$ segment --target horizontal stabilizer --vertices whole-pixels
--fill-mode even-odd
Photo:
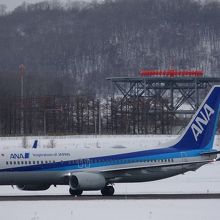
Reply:
[[[215,155],[220,154],[220,151],[215,150],[217,151],[212,151],[204,152],[200,153],[200,155],[205,156],[211,155]]]

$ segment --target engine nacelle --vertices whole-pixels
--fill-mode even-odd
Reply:
[[[17,188],[21,190],[28,191],[41,191],[49,189],[50,185],[17,185]]]
[[[106,184],[106,182],[105,178],[101,174],[85,172],[80,172],[78,173],[73,173],[69,178],[69,184],[71,189],[76,190],[100,190],[104,188]]]

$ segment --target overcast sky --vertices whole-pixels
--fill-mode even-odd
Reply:
[[[24,1],[28,3],[35,3],[43,1],[44,0],[0,0],[0,4],[5,4],[7,6],[7,10],[11,10],[10,11],[12,10],[24,2]],[[69,0],[59,0],[62,2],[66,2]],[[90,0],[82,0],[85,1],[92,1]]]

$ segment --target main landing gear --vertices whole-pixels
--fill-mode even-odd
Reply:
[[[105,196],[113,196],[114,192],[115,191],[113,186],[109,185],[111,186],[105,186],[101,191],[102,195]]]
[[[69,187],[69,191],[70,195],[75,196],[81,196],[83,192],[83,190],[74,190],[70,188]]]
[[[113,186],[109,185],[107,186],[106,186],[101,190],[101,194],[104,196],[113,196],[115,191]],[[83,190],[74,190],[70,188],[69,187],[69,191],[70,195],[75,196],[81,196],[83,192]]]

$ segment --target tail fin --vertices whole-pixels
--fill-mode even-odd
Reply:
[[[33,145],[32,148],[36,149],[38,144],[38,140],[35,140]]]
[[[175,145],[172,146],[180,150],[203,149],[210,149],[213,147],[214,137],[216,132],[218,121],[219,110],[220,104],[220,86],[213,86],[210,91],[197,111],[193,117],[183,133],[177,141]]]

